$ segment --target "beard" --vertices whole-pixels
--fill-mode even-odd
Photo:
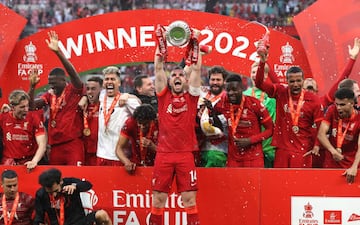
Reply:
[[[211,85],[210,88],[210,92],[215,95],[219,95],[222,91],[223,90],[223,86],[213,85]],[[218,89],[213,89],[216,88]]]

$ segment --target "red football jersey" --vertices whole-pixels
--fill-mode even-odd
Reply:
[[[307,91],[304,92],[303,102],[299,102],[300,94],[292,97],[294,109],[297,109],[298,104],[301,104],[300,115],[298,121],[296,132],[293,131],[293,123],[289,105],[289,91],[287,85],[279,84],[274,84],[267,82],[262,82],[261,71],[258,71],[256,81],[257,86],[264,91],[271,97],[276,98],[276,118],[274,131],[272,145],[280,148],[295,152],[301,152],[305,153],[313,148],[316,138],[312,129],[314,124],[318,125],[323,118],[323,109],[319,97],[312,93]]]
[[[142,160],[140,150],[141,152],[140,143],[140,138],[139,127],[136,120],[133,117],[129,117],[125,122],[125,123],[121,130],[121,135],[122,135],[128,138],[131,142],[132,152],[131,157],[131,161],[135,163],[140,164]],[[158,123],[156,122],[155,121],[153,127],[143,136],[149,139],[155,144],[157,144],[158,130]],[[151,166],[154,165],[155,152],[146,148],[145,147],[146,154],[145,161],[147,166]]]
[[[191,96],[188,92],[178,96],[172,94],[169,88],[165,88],[162,92],[158,94],[159,133],[158,140],[157,152],[185,152],[198,150],[197,141],[195,131],[197,108],[198,96]]]
[[[68,84],[64,90],[64,98],[56,115],[55,120],[53,117],[53,112],[50,107],[50,114],[48,130],[48,139],[50,145],[63,143],[74,139],[82,136],[83,128],[83,123],[82,110],[78,107],[78,103],[83,95],[83,88],[77,89],[71,84]],[[51,99],[53,95],[47,92],[41,98],[45,100],[46,104],[50,106],[51,105]],[[57,124],[53,127],[51,124],[54,119]]]
[[[99,102],[95,104],[89,104],[87,109],[88,115],[87,120],[90,131],[90,135],[88,136],[84,136],[83,141],[84,139],[84,146],[86,153],[96,153],[97,149],[98,133],[98,123],[99,111],[99,107],[100,103]]]
[[[233,159],[241,161],[254,159],[263,157],[262,144],[262,140],[263,140],[271,136],[272,132],[272,121],[268,111],[265,107],[259,100],[253,97],[248,96],[244,96],[244,101],[243,110],[240,117],[239,122],[237,125],[235,134],[232,133],[231,115],[230,108],[230,104],[227,96],[224,96],[219,103],[215,106],[215,110],[219,111],[224,114],[228,121],[229,127],[229,142],[228,157]],[[233,135],[237,138],[250,138],[252,144],[248,147],[237,147],[234,143]],[[269,124],[269,129],[262,133],[261,129],[261,125],[263,125],[267,122],[271,122]],[[234,105],[234,114],[236,115],[241,105]]]
[[[32,214],[34,210],[35,206],[35,200],[31,195],[21,192],[19,192],[19,200],[15,215],[13,220],[12,225],[32,225]],[[2,201],[0,201],[0,216],[1,214],[0,221],[0,225],[4,225],[3,210]],[[12,209],[14,200],[6,200],[7,208],[8,213],[10,213]],[[0,193],[0,199],[2,199],[4,193]]]
[[[342,119],[342,130],[344,133],[347,127],[347,130],[341,147],[342,153],[346,159],[344,161],[348,162],[347,165],[340,164],[336,163],[332,156],[330,152],[326,151],[327,164],[331,164],[333,166],[325,165],[328,169],[329,167],[336,168],[347,168],[351,166],[355,158],[356,153],[358,149],[358,141],[360,130],[360,115],[358,111],[354,110],[355,115],[351,118],[346,118]],[[340,118],[337,110],[335,105],[333,103],[328,109],[326,113],[323,121],[329,125],[329,140],[332,145],[336,148],[336,143],[338,132],[338,123]],[[327,161],[333,162],[331,163]]]
[[[37,149],[36,136],[46,133],[43,124],[41,115],[36,111],[28,112],[28,113],[25,119],[18,119],[14,117],[12,112],[0,114],[0,126],[1,128],[4,147],[3,153],[4,157],[9,158],[19,159],[28,156],[33,156]]]

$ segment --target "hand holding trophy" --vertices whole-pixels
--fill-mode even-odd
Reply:
[[[198,38],[200,34],[199,30],[192,28],[185,22],[181,20],[177,20],[167,25],[169,26],[164,26],[158,25],[155,32],[160,52],[159,54],[166,62],[167,54],[167,48],[168,44],[175,47],[186,48],[185,57],[185,64],[189,65],[197,62],[199,49],[201,53],[210,53],[212,50],[211,46],[205,45],[199,46]]]
[[[173,22],[167,27],[165,36],[168,43],[174,46],[181,47],[185,47],[189,42],[192,34],[192,30],[186,22],[179,20]]]
[[[270,32],[267,27],[264,26],[266,30],[266,32],[263,36],[258,42],[257,48],[257,52],[259,56],[261,61],[264,62],[267,60],[268,55],[268,51],[270,47],[270,43],[269,38]]]

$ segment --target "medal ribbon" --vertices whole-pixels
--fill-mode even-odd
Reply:
[[[156,29],[155,32],[156,39],[158,44],[160,53],[159,56],[163,57],[163,61],[166,62],[167,60],[167,54],[168,56],[167,47],[167,43],[165,39],[164,38],[163,34],[165,29],[164,28],[164,27],[158,24]]]
[[[96,110],[97,112],[99,108],[99,104],[96,104],[92,109],[91,111],[87,110],[84,110],[83,113],[83,117],[84,129],[88,129],[89,127],[88,119],[89,117],[91,118],[96,112]]]
[[[55,120],[55,118],[60,108],[60,106],[63,101],[65,97],[65,89],[64,89],[61,94],[59,98],[58,99],[54,93],[53,95],[52,93],[50,106],[51,110],[51,116],[52,120]]]
[[[141,126],[138,126],[139,132],[139,136],[140,144],[139,142],[140,150],[140,162],[145,162],[146,157],[147,153],[147,149],[146,147],[146,151],[144,147],[143,147],[141,142],[143,137],[144,137],[143,130],[142,131]],[[153,121],[151,121],[150,124],[147,135],[146,136],[147,139],[150,139],[150,137],[153,132],[155,125]]]
[[[343,126],[341,117],[338,122],[337,136],[336,141],[336,147],[341,149],[343,142],[349,127],[351,122],[355,116],[355,112],[353,111],[351,116],[348,122],[344,131],[342,131],[342,126]]]
[[[261,103],[263,103],[265,95],[265,93],[261,91],[260,99],[259,99]],[[255,88],[252,88],[252,96],[256,98],[255,92]]]
[[[59,215],[56,213],[57,218],[59,225],[64,225],[64,203],[65,201],[64,196],[60,196],[59,198],[60,202],[60,211]],[[49,197],[52,204],[51,203],[51,207],[56,206],[56,200],[53,194],[49,194]]]
[[[16,195],[13,204],[10,214],[10,217],[8,217],[8,212],[7,210],[6,197],[4,192],[2,199],[3,214],[4,222],[5,225],[11,225],[13,221],[15,215],[19,200],[19,193],[16,193]]]
[[[105,95],[104,100],[103,106],[104,122],[105,128],[107,128],[108,123],[110,119],[112,113],[116,104],[118,101],[120,97],[120,93],[117,93],[117,94],[114,98],[109,109],[108,110],[106,109],[107,103],[107,95]]]
[[[231,103],[230,106],[230,118],[232,131],[232,135],[235,136],[236,129],[240,120],[240,118],[242,114],[244,104],[245,100],[244,96],[242,96],[242,98],[240,106],[237,112],[236,116],[235,118],[234,107]]]
[[[293,126],[297,126],[298,125],[298,121],[300,116],[300,112],[302,107],[302,102],[304,98],[304,90],[301,91],[300,98],[299,98],[297,106],[296,111],[294,110],[294,106],[292,98],[290,93],[290,89],[288,89],[289,99],[289,104],[290,112],[292,120],[292,124]]]
[[[221,96],[222,96],[224,91],[223,90],[220,94],[215,96],[215,94],[212,98],[211,95],[211,94],[209,91],[205,97],[206,99],[213,103],[214,102],[221,98]]]

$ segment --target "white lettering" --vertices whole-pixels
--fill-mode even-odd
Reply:
[[[124,222],[124,218],[125,217],[122,217],[126,215],[126,211],[122,210],[122,211],[115,210],[117,211],[113,211],[113,223],[114,225],[123,224]]]
[[[129,193],[123,190],[113,190],[113,206],[117,208],[151,208],[152,195],[150,190],[146,190],[145,193]],[[176,194],[178,193],[172,192],[174,193],[169,194],[168,199],[167,199],[165,208],[184,208],[181,198],[181,195]]]
[[[72,50],[73,50],[76,56],[80,56],[82,55],[83,41],[83,35],[79,35],[77,39],[77,44],[75,44],[75,41],[71,38],[67,38],[66,41],[66,47],[67,45],[66,49],[60,40],[58,44],[59,48],[62,52],[66,58],[71,58],[71,54]]]
[[[215,49],[220,53],[225,54],[229,52],[233,46],[233,40],[232,36],[229,33],[223,32],[216,37],[215,42]],[[221,43],[224,38],[226,40],[226,44],[224,48],[221,45]]]
[[[118,39],[118,48],[123,49],[124,47],[124,39],[126,40],[128,44],[132,47],[136,47],[137,46],[136,41],[136,29],[135,27],[131,27],[130,29],[131,35],[130,35],[127,33],[126,33],[124,28],[119,28],[117,29]]]
[[[130,211],[130,212],[125,224],[128,225],[140,225],[140,223],[135,212],[134,211]]]
[[[103,50],[101,42],[102,43],[104,43],[108,49],[112,50],[115,49],[114,36],[113,30],[108,30],[108,37],[107,39],[103,33],[99,31],[95,32],[95,38],[96,48],[98,52],[101,52]]]
[[[144,27],[140,27],[140,46],[148,47],[152,47],[155,46],[155,41],[152,40],[152,38],[154,30],[154,26],[142,26]],[[150,33],[147,33],[148,32]]]
[[[18,77],[19,75],[22,79],[23,80],[27,80],[30,75],[31,71],[33,70],[37,70],[39,75],[42,75],[43,73],[43,64],[31,64],[25,63],[27,64],[19,63],[17,64],[18,72]]]
[[[113,211],[113,224],[116,225],[140,225],[144,224],[148,225],[151,213],[148,213],[145,217],[145,221],[139,221],[138,214],[137,216],[136,211],[128,211],[128,212],[124,210],[117,210]],[[169,211],[164,211],[163,220],[163,224],[166,225],[174,224],[175,225],[186,225],[187,223],[187,216],[186,212],[180,212],[178,211],[171,215]]]
[[[80,57],[84,53],[92,54],[97,52],[110,51],[118,49],[123,49],[127,47],[133,48],[144,47],[151,47],[155,46],[154,36],[155,26],[132,26],[134,27],[125,28],[121,27],[108,29],[105,31],[95,31],[92,33],[80,34],[76,37],[69,37],[63,42],[59,41],[59,47],[66,58],[70,59],[74,53],[75,57]],[[214,41],[214,48],[218,53],[226,54],[232,51],[232,56],[243,58],[249,57],[249,59],[255,61],[256,59],[256,51],[249,55],[246,52],[250,45],[249,39],[245,36],[238,36],[236,37],[227,32],[222,32],[216,35],[211,30],[205,29],[200,32],[204,37],[202,41],[200,41],[200,45],[209,44]]]
[[[94,47],[92,42],[91,35],[92,34],[89,33],[85,34],[85,35],[87,46],[87,47],[89,54],[94,53]]]

